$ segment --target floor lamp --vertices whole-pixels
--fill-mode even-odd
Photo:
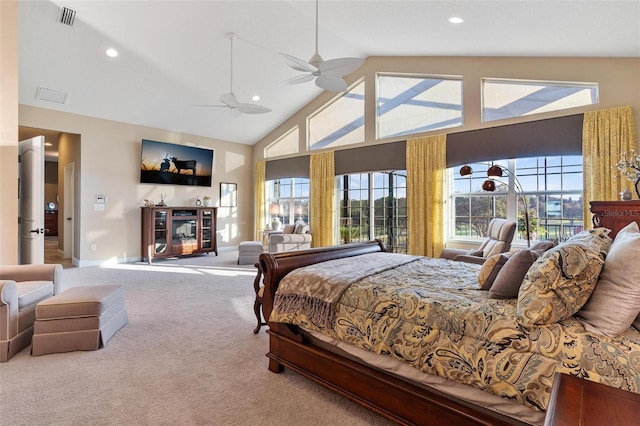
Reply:
[[[487,171],[488,179],[483,182],[482,189],[489,192],[494,192],[496,189],[496,181],[498,183],[514,189],[522,202],[524,211],[525,221],[525,228],[527,243],[527,247],[530,247],[530,230],[528,210],[523,189],[517,177],[505,167],[498,165],[492,165]],[[461,166],[460,173],[461,176],[468,176],[473,173],[472,169],[469,165]],[[505,174],[513,178],[513,187],[506,182],[498,180]]]

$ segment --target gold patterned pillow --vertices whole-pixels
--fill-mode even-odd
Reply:
[[[517,321],[524,326],[550,324],[567,319],[576,313],[587,302],[593,291],[604,263],[604,258],[600,251],[587,245],[578,242],[562,244],[545,252],[542,256],[535,261],[525,276],[518,295],[517,310]]]
[[[566,244],[570,244],[574,243],[586,245],[600,252],[606,256],[614,240],[608,234],[612,231],[609,229],[600,227],[589,230],[585,230],[569,238],[566,242]]]
[[[480,289],[485,290],[489,290],[491,287],[498,273],[502,268],[509,258],[509,256],[506,252],[490,256],[483,264],[478,274],[478,281]]]

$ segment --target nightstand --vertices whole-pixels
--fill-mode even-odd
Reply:
[[[640,406],[640,395],[616,388],[568,375],[556,373],[554,377],[554,383],[545,421],[545,426],[602,426],[629,425],[640,424],[640,418],[637,411]]]

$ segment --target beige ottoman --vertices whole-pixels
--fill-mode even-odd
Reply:
[[[80,350],[96,350],[104,346],[111,337],[122,327],[129,322],[125,308],[125,295],[124,288],[120,285],[102,285],[93,286],[74,287],[37,304],[31,355],[39,355]]]
[[[261,242],[255,241],[242,241],[239,245],[238,265],[245,265],[249,264],[252,265],[258,262],[260,254],[263,253],[263,246]]]

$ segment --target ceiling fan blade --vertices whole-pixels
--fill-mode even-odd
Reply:
[[[320,64],[319,67],[321,74],[330,77],[343,77],[350,74],[359,68],[364,63],[364,59],[360,58],[338,58],[325,61]]]
[[[316,73],[314,72],[318,72],[318,68],[301,59],[297,58],[293,56],[282,53],[280,53],[286,60],[287,65],[293,69],[298,71]]]
[[[346,81],[339,77],[329,77],[321,75],[316,78],[315,82],[316,86],[328,91],[334,91],[343,92],[347,90],[347,86]]]
[[[267,113],[272,111],[271,109],[260,105],[251,104],[247,103],[240,103],[238,107],[235,108],[242,113],[247,114],[258,114]]]
[[[238,109],[229,107],[225,113],[226,118],[231,119],[235,119],[241,116],[242,114],[242,112]]]
[[[201,107],[213,107],[222,108],[226,108],[229,106],[225,105],[209,104],[195,104],[192,106]]]
[[[281,84],[284,85],[292,85],[299,84],[311,81],[316,77],[312,74],[304,74],[302,75],[296,76],[283,81]]]
[[[226,93],[220,96],[219,100],[226,105],[231,107],[233,108],[237,107],[241,104],[240,103],[233,92],[229,92],[231,93]]]

